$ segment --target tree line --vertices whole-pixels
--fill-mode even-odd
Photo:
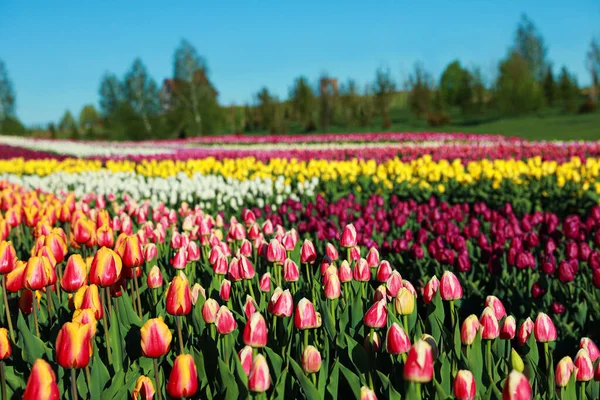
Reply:
[[[141,59],[135,59],[123,78],[108,71],[100,80],[98,109],[92,104],[85,105],[76,117],[67,110],[58,123],[47,127],[51,134],[71,137],[104,138],[137,140],[149,138],[185,137],[221,133],[266,132],[274,133],[328,131],[333,127],[349,130],[358,128],[389,129],[394,122],[393,109],[407,109],[415,119],[424,121],[431,126],[445,125],[455,119],[476,118],[483,115],[512,116],[531,113],[550,108],[566,113],[582,113],[596,110],[600,77],[600,45],[594,38],[585,57],[586,67],[592,81],[583,93],[575,75],[564,66],[556,68],[548,58],[546,43],[532,21],[523,15],[515,30],[513,43],[491,77],[485,77],[480,67],[467,67],[458,60],[451,61],[436,80],[422,62],[417,62],[407,78],[399,82],[389,68],[379,67],[372,82],[361,86],[353,78],[341,83],[324,72],[313,84],[306,76],[300,76],[293,81],[286,98],[280,99],[264,86],[254,95],[252,102],[241,106],[221,106],[218,101],[218,91],[210,79],[206,61],[189,41],[183,40],[173,54],[173,75],[159,84],[152,77]],[[4,64],[0,59],[0,132],[20,133],[25,130],[15,117],[16,95]]]

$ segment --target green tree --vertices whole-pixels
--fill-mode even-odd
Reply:
[[[272,96],[267,88],[263,87],[256,95],[256,103],[257,117],[258,127],[263,130],[270,130],[276,125],[275,116],[277,100],[274,96]]]
[[[543,87],[544,95],[546,102],[549,106],[553,106],[555,101],[556,95],[556,85],[553,74],[552,67],[548,66],[545,77],[544,76]]]
[[[337,89],[327,74],[322,74],[320,80],[319,96],[320,104],[319,110],[320,128],[323,132],[327,132],[333,120],[336,111],[338,100],[338,94]]]
[[[89,104],[84,106],[80,112],[79,117],[79,128],[81,132],[84,132],[89,135],[93,135],[98,124],[99,120],[99,115],[96,109],[92,104]]]
[[[542,94],[527,62],[522,56],[513,51],[508,58],[500,63],[499,69],[499,73],[496,85],[495,101],[498,108],[502,113],[509,115],[515,115],[529,112],[537,110],[541,107],[542,101]]]
[[[417,116],[417,118],[423,118],[430,109],[433,96],[433,84],[430,74],[426,71],[421,63],[417,62],[414,67],[414,71],[408,78],[407,86],[409,91],[408,100],[408,104],[411,112]]]
[[[560,73],[558,80],[558,98],[560,101],[563,112],[573,112],[577,110],[577,102],[578,98],[579,90],[576,79],[573,75],[571,75],[565,66],[563,66]]]
[[[382,127],[385,129],[389,128],[391,124],[389,113],[394,96],[396,92],[396,84],[389,69],[378,68],[373,86],[374,96],[374,103],[382,118]]]
[[[526,15],[522,15],[517,27],[515,35],[515,41],[511,52],[515,53],[522,57],[528,67],[531,74],[536,82],[542,82],[546,73],[548,64],[546,56],[547,52],[543,37],[538,31],[534,23]]]
[[[77,139],[79,136],[78,126],[77,122],[69,110],[66,110],[61,119],[58,126],[59,130],[69,135],[70,138]]]
[[[373,118],[375,114],[375,103],[374,96],[372,90],[368,84],[366,87],[363,96],[360,97],[359,108],[359,122],[360,126],[365,127],[370,125]]]
[[[186,40],[182,40],[174,55],[174,65],[173,69],[174,83],[173,93],[176,100],[176,106],[184,110],[187,128],[197,135],[213,132],[217,129],[221,121],[221,111],[217,99],[218,94],[208,77],[208,67],[204,58],[200,56],[194,46]]]
[[[308,132],[314,130],[316,127],[314,120],[314,115],[316,103],[315,99],[315,95],[306,77],[300,75],[295,81],[289,93],[289,98],[294,118],[300,123],[304,130]]]
[[[466,113],[471,107],[473,96],[473,80],[469,71],[461,66],[460,62],[457,60],[448,65],[442,74],[440,80],[439,90],[441,98],[444,104],[455,107],[459,107],[463,113]]]
[[[471,82],[473,101],[473,111],[479,113],[483,111],[485,107],[486,101],[486,86],[484,78],[479,67],[474,67],[470,73],[471,78],[472,82]]]
[[[355,81],[350,79],[340,87],[340,104],[342,121],[347,128],[359,123],[360,117],[361,96],[357,85]]]
[[[3,132],[3,122],[9,118],[15,118],[16,96],[11,79],[10,79],[7,68],[4,62],[0,58],[0,132]]]
[[[595,103],[597,100],[598,95],[598,91],[600,87],[600,44],[594,39],[590,42],[590,47],[586,56],[586,65],[590,73],[591,77],[591,82],[589,95],[592,102]]]
[[[124,88],[126,100],[130,106],[141,119],[143,123],[144,130],[148,135],[152,136],[153,132],[151,117],[157,115],[160,109],[158,91],[156,83],[150,76],[146,68],[140,58],[134,60],[131,68],[125,77],[125,83]]]
[[[105,117],[108,118],[114,114],[124,100],[124,90],[123,86],[115,74],[111,73],[105,73],[101,79],[99,90],[99,94],[100,98],[99,101],[101,114]]]

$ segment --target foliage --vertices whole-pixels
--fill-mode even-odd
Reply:
[[[416,115],[417,119],[423,117],[430,109],[433,96],[433,85],[431,77],[428,72],[426,72],[422,63],[416,63],[414,67],[414,72],[410,75],[408,80],[409,98],[409,107],[412,113]]]
[[[391,74],[389,68],[385,69],[381,67],[376,72],[375,81],[373,85],[373,92],[374,104],[381,116],[382,120],[382,126],[385,130],[391,126],[391,122],[389,117],[389,113],[393,98],[396,88],[396,84]]]
[[[494,100],[499,110],[503,113],[509,115],[516,115],[538,110],[542,105],[542,93],[525,59],[517,53],[513,51],[508,58],[500,63],[498,79],[496,83]]]

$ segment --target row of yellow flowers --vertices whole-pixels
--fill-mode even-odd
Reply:
[[[518,184],[554,175],[560,188],[570,181],[582,184],[586,191],[592,184],[596,188],[600,175],[600,158],[589,158],[583,163],[577,156],[564,163],[553,161],[542,161],[539,156],[525,160],[484,160],[473,161],[463,164],[460,159],[435,161],[426,155],[413,161],[402,161],[396,158],[381,162],[355,159],[342,161],[326,160],[299,161],[294,159],[272,159],[268,162],[259,161],[251,157],[243,158],[218,160],[214,158],[207,158],[181,161],[173,160],[145,160],[138,163],[126,160],[105,161],[70,158],[63,160],[35,160],[13,159],[0,161],[0,170],[6,173],[44,176],[58,171],[71,173],[92,172],[105,168],[113,172],[123,171],[136,173],[149,177],[168,177],[183,173],[190,175],[197,173],[222,175],[227,178],[242,180],[260,178],[270,178],[282,176],[302,182],[315,177],[322,181],[340,180],[342,182],[355,182],[362,176],[370,177],[375,182],[389,187],[396,183],[408,182],[412,184],[424,182],[436,183],[454,179],[460,183],[467,184],[489,178],[497,188],[503,180],[508,179]]]

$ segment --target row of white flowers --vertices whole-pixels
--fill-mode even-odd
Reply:
[[[236,210],[252,205],[263,207],[267,204],[275,206],[290,198],[298,200],[303,196],[313,197],[319,182],[316,178],[303,183],[285,184],[285,178],[281,176],[274,180],[268,179],[258,179],[241,181],[216,175],[208,175],[196,174],[190,177],[184,173],[169,178],[147,177],[131,172],[112,172],[103,169],[99,171],[74,174],[59,172],[42,177],[35,175],[25,175],[1,174],[0,178],[20,185],[27,189],[60,194],[71,190],[79,199],[90,193],[105,195],[113,194],[119,199],[127,195],[138,201],[149,199],[154,204],[162,202],[172,206],[184,201],[194,205],[198,204],[205,209],[220,209],[224,206],[228,206]]]

